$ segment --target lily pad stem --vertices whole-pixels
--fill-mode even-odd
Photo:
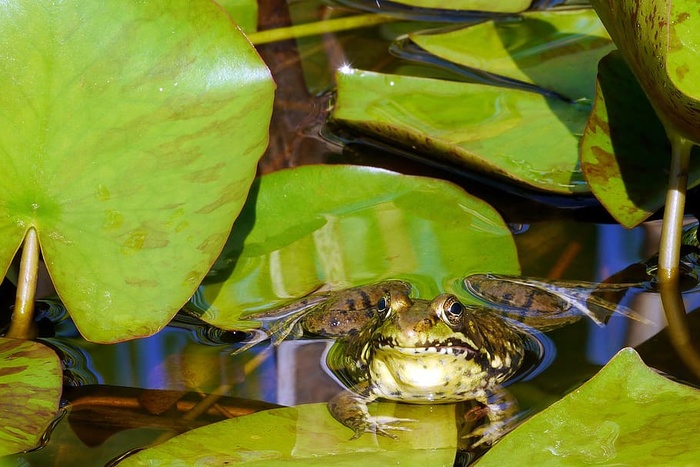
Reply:
[[[672,143],[672,155],[671,170],[663,220],[659,257],[658,278],[661,298],[664,310],[668,323],[668,329],[672,344],[685,364],[700,379],[700,355],[694,346],[687,321],[686,312],[679,286],[679,268],[681,240],[690,155],[694,143],[669,131],[669,138]]]
[[[14,310],[10,326],[6,336],[11,338],[32,339],[36,336],[36,330],[34,326],[34,305],[37,283],[39,256],[39,245],[36,230],[32,227],[26,233],[21,257],[20,266],[17,284],[17,291]]]

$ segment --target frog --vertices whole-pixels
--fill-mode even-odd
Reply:
[[[334,418],[353,431],[353,440],[368,432],[396,439],[395,431],[406,431],[415,420],[371,415],[367,406],[379,399],[418,404],[434,404],[476,401],[488,420],[466,436],[478,440],[472,445],[491,444],[512,428],[516,403],[503,387],[522,371],[527,351],[541,356],[543,350],[540,330],[548,331],[569,324],[585,315],[603,322],[601,317],[585,309],[585,302],[578,296],[574,306],[566,298],[566,286],[580,292],[572,283],[546,283],[541,280],[486,274],[465,277],[462,286],[480,300],[481,304],[466,304],[452,293],[441,293],[431,299],[413,298],[411,283],[399,280],[389,280],[342,290],[312,295],[272,311],[254,314],[247,318],[259,321],[275,346],[288,337],[320,337],[336,339],[327,356],[327,364],[346,387],[328,402],[329,411]],[[608,313],[615,309],[615,305],[598,302]],[[610,288],[619,290],[632,284],[618,284]],[[625,310],[624,315],[634,317],[632,310]]]
[[[440,404],[474,400],[484,407],[488,422],[466,436],[479,439],[474,445],[490,444],[506,432],[516,409],[514,402],[502,386],[520,370],[532,338],[522,323],[509,319],[486,307],[465,305],[453,294],[443,293],[430,300],[411,297],[407,294],[388,293],[376,304],[380,319],[372,326],[365,327],[355,336],[338,340],[328,354],[328,366],[341,369],[348,387],[330,400],[328,405],[331,415],[354,432],[352,440],[368,432],[396,439],[394,432],[410,429],[405,425],[416,420],[370,415],[367,405],[379,399],[415,404]]]
[[[398,437],[392,432],[410,429],[405,425],[416,420],[371,416],[367,405],[379,399],[421,404],[451,403],[474,399],[485,407],[489,420],[487,427],[468,435],[489,443],[505,427],[506,421],[513,412],[512,398],[499,387],[520,370],[527,349],[537,345],[523,323],[509,319],[487,307],[464,305],[456,295],[443,293],[429,300],[411,297],[412,285],[399,279],[381,282],[308,297],[278,309],[248,316],[262,323],[275,346],[285,337],[322,337],[336,339],[327,357],[329,367],[347,387],[328,402],[329,411],[334,418],[352,430],[354,439],[365,433],[372,433],[392,438]]]

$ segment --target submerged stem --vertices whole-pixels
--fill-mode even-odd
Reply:
[[[39,246],[36,230],[32,227],[27,232],[24,241],[17,284],[17,291],[14,310],[9,329],[6,336],[11,338],[30,339],[34,338],[36,333],[34,326],[34,301],[36,292],[38,271],[39,253]]]
[[[672,143],[672,162],[663,221],[659,255],[658,279],[661,298],[664,310],[668,323],[668,330],[672,344],[685,364],[700,379],[700,355],[693,345],[679,283],[679,268],[681,240],[690,155],[693,143],[688,140],[677,135],[672,135],[669,131],[669,137]]]
[[[374,14],[365,14],[353,16],[333,19],[304,24],[281,28],[277,28],[248,34],[248,39],[255,45],[256,45],[308,36],[341,31],[372,26],[374,25],[396,20],[395,18]]]

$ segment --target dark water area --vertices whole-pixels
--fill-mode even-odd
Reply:
[[[246,334],[214,329],[184,313],[165,329],[152,337],[111,345],[91,344],[82,339],[59,303],[47,302],[39,315],[42,341],[56,350],[64,363],[65,385],[62,401],[64,415],[56,422],[43,449],[16,456],[5,465],[30,466],[67,465],[104,465],[123,454],[206,424],[275,407],[327,401],[342,388],[321,363],[329,340],[292,340],[272,349],[263,343],[242,354],[231,355]],[[455,77],[447,71],[404,61],[388,53],[388,44],[398,36],[419,26],[409,20],[360,30],[262,45],[258,49],[273,73],[278,87],[269,148],[259,163],[259,174],[297,166],[318,163],[368,165],[413,175],[423,175],[448,180],[494,206],[512,228],[524,276],[591,281],[601,281],[656,254],[661,223],[654,219],[631,231],[616,225],[592,197],[563,197],[528,191],[462,169],[433,162],[325,123],[333,97],[333,71],[347,62],[354,67],[389,72],[411,68],[431,77]],[[508,388],[516,396],[521,411],[530,415],[547,407],[592,377],[621,347],[637,347],[646,362],[682,381],[697,384],[680,363],[663,332],[665,321],[658,294],[650,290],[632,289],[621,301],[655,324],[649,325],[614,315],[604,328],[586,320],[546,334],[557,354],[549,366],[534,378],[514,383]],[[328,13],[323,5],[312,3],[275,1],[260,2],[262,30],[315,19]],[[3,309],[9,309],[14,289],[6,282],[1,290]],[[691,290],[686,296],[688,310],[700,307],[700,297]],[[697,195],[691,192],[689,213],[695,212]],[[194,407],[199,415],[190,415]]]

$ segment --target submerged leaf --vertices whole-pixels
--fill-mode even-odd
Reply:
[[[8,182],[0,184],[0,268],[6,270],[28,228],[36,228],[46,264],[57,291],[82,334],[91,341],[110,342],[151,334],[163,327],[194,291],[222,248],[232,223],[240,210],[254,176],[257,160],[266,146],[274,87],[268,70],[245,37],[220,7],[209,0],[161,0],[145,2],[97,2],[84,0],[4,2],[0,15],[0,57],[5,65],[0,72],[0,119],[0,171]]]
[[[218,3],[232,16],[234,20],[243,31],[247,33],[251,33],[257,31],[258,15],[258,4],[257,0],[217,0]]]
[[[368,167],[315,165],[275,172],[258,179],[254,185],[249,200],[236,223],[223,254],[214,266],[211,275],[187,307],[215,326],[230,329],[250,327],[252,322],[238,320],[241,315],[272,308],[313,292],[323,285],[342,288],[390,279],[405,279],[412,283],[418,296],[432,296],[445,291],[465,295],[460,286],[461,276],[486,268],[518,275],[519,265],[512,235],[498,213],[492,207],[448,182],[429,178],[408,176]]]
[[[37,447],[42,436],[50,424],[57,415],[63,380],[60,361],[54,352],[44,345],[30,341],[0,338],[0,413],[0,457]]]
[[[575,104],[525,91],[472,84],[376,73],[357,70],[347,70],[338,74],[338,98],[332,117],[338,123],[375,138],[402,145],[409,150],[428,154],[536,189],[563,194],[580,194],[590,192],[579,167],[579,139],[591,108],[585,104]]]
[[[700,392],[696,389],[670,381],[644,365],[635,351],[629,348],[622,350],[592,379],[564,398],[530,419],[504,438],[478,462],[479,466],[498,466],[510,464],[514,458],[524,465],[572,465],[595,464],[634,465],[693,465],[697,460],[697,446],[700,441],[700,435],[693,421],[700,417]]]

